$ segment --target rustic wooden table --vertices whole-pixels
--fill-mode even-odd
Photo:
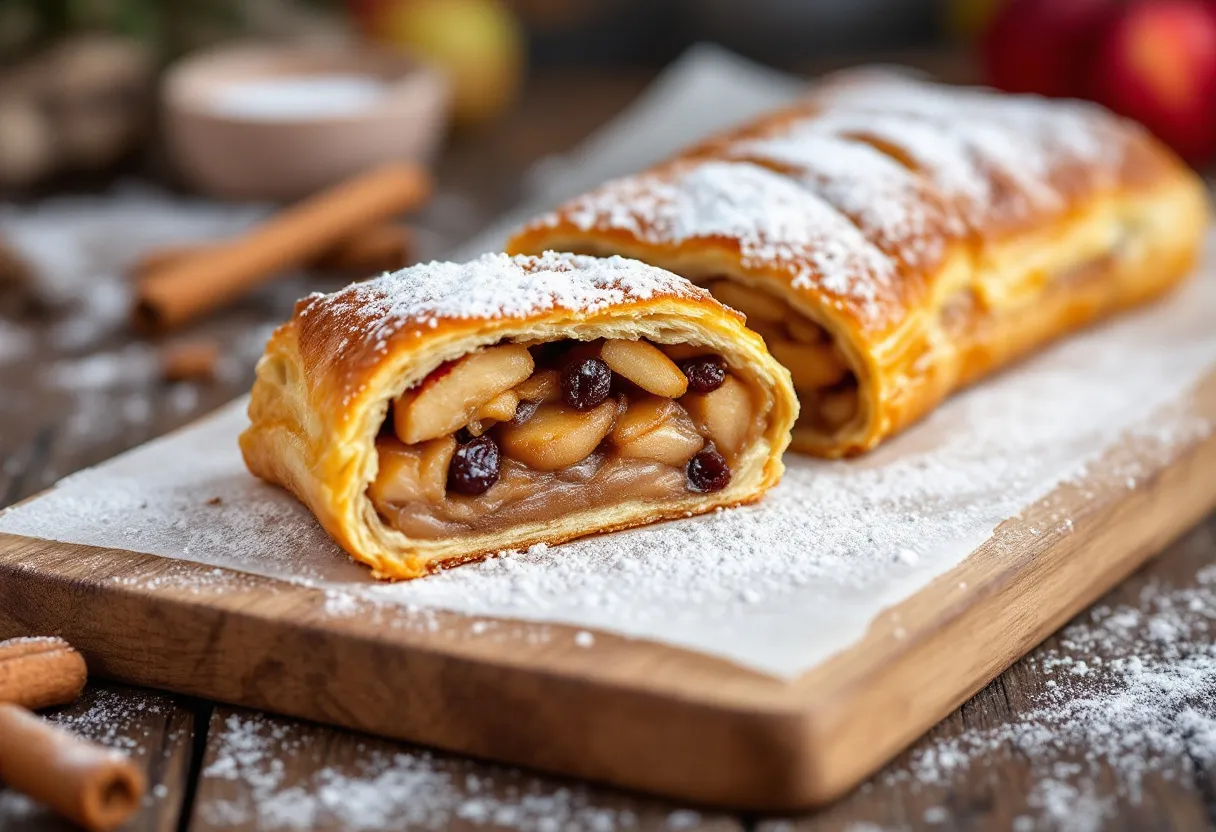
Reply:
[[[81,701],[52,715],[77,730],[135,755],[153,786],[132,830],[493,828],[550,830],[665,829],[857,830],[941,828],[1216,829],[1216,740],[1212,656],[1147,632],[1183,627],[1192,643],[1211,645],[1216,607],[1216,519],[1215,514],[1106,598],[1107,611],[1083,615],[1072,635],[1057,635],[1003,674],[858,791],[830,809],[796,819],[744,817],[543,777],[302,722],[240,711],[226,706],[94,681]],[[42,381],[82,353],[51,337],[61,315],[0,294],[0,319],[38,316],[36,347],[22,362],[0,363],[0,507],[22,499],[72,472],[188,422],[247,389],[252,365],[207,384],[167,384],[152,373],[141,379],[93,380],[88,416],[107,424],[81,426],[77,399]],[[439,167],[443,195],[423,216],[425,254],[434,254],[467,235],[518,198],[521,172],[542,156],[569,147],[631,99],[648,80],[643,77],[590,78],[569,75],[535,80],[521,107],[493,134],[460,137]],[[233,342],[236,335],[285,317],[291,298],[320,283],[306,276],[257,295],[191,330]],[[1162,644],[1190,674],[1159,673],[1128,691],[1127,678],[1097,672]],[[0,829],[26,832],[65,828],[57,819],[0,786]],[[86,349],[115,355],[138,340],[120,327]]]

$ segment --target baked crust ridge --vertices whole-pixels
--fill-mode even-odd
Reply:
[[[830,458],[864,452],[928,413],[950,393],[1091,322],[1149,301],[1182,280],[1193,268],[1210,217],[1202,181],[1148,132],[1093,105],[938,85],[887,71],[857,70],[830,77],[794,105],[702,142],[649,170],[615,180],[527,224],[507,245],[510,253],[558,250],[636,258],[708,285],[716,293],[725,282],[746,288],[721,299],[738,305],[793,374],[803,405],[792,448]],[[802,349],[789,333],[789,324],[811,323],[828,335],[833,351]],[[812,367],[818,355],[848,369],[843,382],[829,365]],[[839,405],[851,390],[856,401]]]

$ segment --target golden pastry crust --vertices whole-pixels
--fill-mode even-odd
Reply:
[[[249,410],[251,425],[240,438],[241,448],[249,471],[296,494],[348,554],[372,567],[377,578],[414,578],[445,565],[537,543],[558,543],[578,537],[755,501],[781,478],[781,458],[798,411],[788,372],[768,354],[761,339],[744,327],[742,316],[679,277],[632,260],[548,254],[538,257],[485,256],[468,264],[434,263],[411,268],[328,295],[313,295],[299,302],[292,319],[274,333],[259,364]],[[448,361],[500,342],[532,343],[558,339],[589,340],[598,338],[648,339],[655,343],[691,343],[723,355],[732,372],[751,384],[766,419],[764,432],[737,458],[728,487],[713,493],[691,493],[661,504],[637,500],[569,513],[547,522],[525,523],[508,529],[433,540],[411,539],[384,522],[367,495],[379,465],[375,442],[393,399]]]
[[[791,317],[805,318],[825,330],[856,380],[859,405],[853,419],[834,431],[803,421],[795,428],[793,448],[832,458],[866,451],[923,415],[953,391],[1078,327],[1154,297],[1181,280],[1192,267],[1208,220],[1208,202],[1201,181],[1145,131],[1092,105],[940,86],[884,72],[864,71],[833,77],[795,105],[702,143],[650,170],[608,183],[526,226],[507,245],[512,254],[557,249],[597,255],[619,254],[655,264],[702,283],[723,277],[786,303]]]

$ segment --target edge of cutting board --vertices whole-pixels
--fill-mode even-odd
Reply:
[[[477,636],[459,614],[435,613],[432,627],[420,626],[418,617],[379,606],[358,615],[329,616],[324,591],[234,572],[216,581],[215,569],[147,555],[0,534],[0,638],[31,633],[58,633],[82,648],[94,674],[265,710],[700,803],[764,811],[791,811],[830,802],[859,783],[1056,629],[1205,515],[1216,503],[1216,435],[1208,432],[1161,451],[1148,439],[1131,439],[999,530],[961,565],[875,620],[862,640],[790,683],[666,645],[597,633],[593,647],[577,647],[573,628],[505,621]],[[1216,424],[1215,372],[1192,393],[1180,411]]]

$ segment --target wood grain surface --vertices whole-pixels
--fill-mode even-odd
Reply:
[[[1046,683],[1037,662],[1059,642],[1054,636],[961,705],[879,773],[827,809],[808,815],[777,817],[688,812],[686,805],[652,800],[601,787],[581,785],[593,805],[646,805],[647,823],[678,829],[737,827],[766,830],[867,830],[1007,829],[1029,819],[1029,829],[1071,828],[1027,801],[1036,781],[1031,759],[1010,748],[983,754],[934,785],[920,781],[914,759],[969,732],[1032,717]],[[36,382],[73,354],[40,337],[38,350],[27,360],[0,369],[0,507],[44,489],[63,476],[183,424],[248,388],[251,368],[205,385],[189,385],[193,401],[183,407],[177,386],[150,380],[123,391],[99,391],[98,398],[113,413],[105,430],[82,431],[73,409],[74,399]],[[518,173],[535,158],[571,145],[632,97],[647,78],[569,76],[536,79],[518,112],[489,136],[464,138],[448,153],[439,172],[446,199],[423,219],[424,254],[430,255],[470,233],[518,198]],[[214,728],[230,715],[221,705],[186,697],[163,697],[178,709],[182,738],[173,745],[189,770],[181,777],[168,764],[148,770],[158,808],[143,813],[131,829],[281,829],[238,816],[223,825],[213,821],[227,800],[252,785],[243,781],[207,787],[204,761],[218,740]],[[1129,796],[1112,770],[1095,780],[1095,798],[1108,806],[1101,828],[1216,830],[1216,766],[1178,764],[1171,778],[1152,776],[1139,796]],[[417,754],[419,748],[291,719],[265,717],[326,749],[317,755],[285,758],[290,784],[309,784],[325,769],[356,777],[378,748]],[[1190,586],[1201,568],[1216,564],[1216,514],[1113,591],[1103,603],[1140,604],[1143,589],[1156,583]],[[282,293],[265,292],[193,328],[191,335],[215,336],[222,340],[285,315],[284,296],[326,286],[309,279],[290,281]],[[112,696],[131,707],[129,725],[147,748],[161,748],[164,716],[139,707],[156,693],[96,682],[81,708]],[[0,787],[0,829],[39,832],[64,829],[58,822]],[[461,757],[459,769],[505,790],[516,775],[557,788],[574,782],[506,773],[502,768]],[[123,396],[135,393],[150,401],[150,411],[138,420],[122,411]],[[120,349],[133,342],[129,333],[108,335],[98,349]],[[0,296],[0,316],[24,315],[22,302]],[[1104,695],[1096,680],[1078,679],[1078,691]],[[37,312],[47,334],[60,322],[52,312]],[[383,824],[384,829],[418,828],[399,817]],[[433,828],[446,828],[461,821],[454,815],[435,819]],[[601,830],[592,822],[581,819],[567,828]],[[476,828],[540,828],[489,822]],[[661,806],[673,813],[663,822]],[[107,735],[100,739],[127,745]]]

